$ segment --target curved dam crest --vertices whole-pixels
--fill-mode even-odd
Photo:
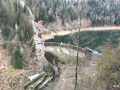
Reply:
[[[50,42],[46,42],[45,45],[45,51],[48,52],[54,52],[61,55],[76,56],[77,56],[77,49],[78,47],[76,46],[63,43]],[[97,65],[97,62],[100,58],[101,54],[96,51],[93,50],[88,48],[86,49],[79,47],[79,55],[80,58],[84,58],[85,59],[86,57],[87,61],[89,61],[88,65],[93,65],[91,66],[96,65]]]
[[[45,50],[51,52],[55,52],[62,55],[76,56],[77,56],[77,46],[75,46],[67,44],[61,43],[62,44],[58,43],[52,42],[50,43],[45,43]],[[84,57],[85,55],[85,49],[84,48],[80,48],[79,46],[79,55],[80,57]]]

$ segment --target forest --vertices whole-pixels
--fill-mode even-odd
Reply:
[[[119,13],[120,9],[119,4],[120,6],[119,0],[108,0],[110,1],[104,0],[85,0],[87,1],[81,0],[77,0],[77,2],[73,0],[74,1],[68,0],[51,0],[53,1],[47,0],[26,0],[27,5],[30,7],[33,12],[36,21],[42,20],[43,22],[43,24],[45,24],[56,21],[58,15],[62,20],[62,24],[69,23],[75,20],[78,20],[81,15],[82,19],[86,19],[91,21],[91,25],[94,26],[114,25],[119,26],[120,24],[119,19],[120,21],[120,15],[119,17],[120,11]]]
[[[4,40],[3,47],[7,49],[13,57],[12,56],[13,62],[11,63],[16,64],[18,64],[18,66],[12,65],[15,66],[17,68],[23,68],[22,63],[20,66],[20,67],[19,66],[20,62],[21,64],[22,62],[21,54],[20,57],[21,59],[19,60],[19,56],[20,52],[19,48],[21,47],[21,44],[26,43],[28,41],[32,40],[33,32],[33,27],[31,21],[28,19],[30,18],[29,13],[26,7],[22,8],[19,1],[17,0],[8,1],[10,0],[5,1],[4,0],[0,1],[0,25],[1,33],[3,37]],[[18,58],[17,60],[17,56],[18,54]],[[17,50],[16,51],[16,52],[13,51]],[[18,59],[19,61],[17,61]],[[13,53],[15,54],[12,54]]]

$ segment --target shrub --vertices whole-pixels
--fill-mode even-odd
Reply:
[[[7,46],[7,43],[3,43],[2,45],[5,50]]]
[[[33,56],[33,52],[31,52],[30,55],[31,59]]]
[[[112,49],[110,46],[102,55],[102,57],[100,61],[99,62],[99,69],[98,67],[99,72],[98,73],[100,74],[99,79],[105,82],[106,82],[107,87],[109,87],[113,85],[119,85],[120,83],[119,84],[120,80],[120,47],[118,46],[119,47]]]
[[[33,40],[31,40],[29,44],[29,46],[32,46],[33,44]]]
[[[20,50],[21,49],[16,49],[12,54],[12,64],[14,68],[18,69],[22,69],[23,68],[22,57]]]
[[[35,45],[33,45],[32,48],[32,52],[35,52]]]
[[[4,26],[2,29],[2,33],[1,31],[3,37],[5,38],[3,39],[8,39],[10,35],[11,31],[10,28]]]
[[[45,56],[48,61],[53,64],[56,65],[60,62],[59,58],[57,57],[58,56],[50,52],[45,52]]]

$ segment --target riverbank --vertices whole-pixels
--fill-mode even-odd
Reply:
[[[53,39],[55,35],[56,36],[59,36],[57,35],[62,36],[70,34],[79,32],[79,28],[71,30],[62,31],[64,30],[53,32],[51,32],[51,34],[42,35],[42,39],[44,40]],[[104,27],[95,27],[81,28],[80,32],[81,30],[81,32],[86,31],[100,31],[113,30],[120,30],[120,26],[106,26]]]

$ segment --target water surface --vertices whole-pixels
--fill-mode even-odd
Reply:
[[[113,30],[109,31],[111,30],[106,31],[107,30],[103,31],[88,31],[80,32],[80,41],[79,39],[80,43],[80,47],[84,47],[82,48],[88,47],[95,50],[100,51],[104,50],[108,44],[111,44],[114,48],[117,44],[118,46],[118,40],[120,37],[120,31],[118,30],[113,31],[115,30]],[[55,36],[55,38],[53,39],[46,40],[46,42],[53,42],[62,43],[60,42],[73,45],[77,45],[78,41],[78,33],[73,33],[75,34],[71,34],[62,36]]]

